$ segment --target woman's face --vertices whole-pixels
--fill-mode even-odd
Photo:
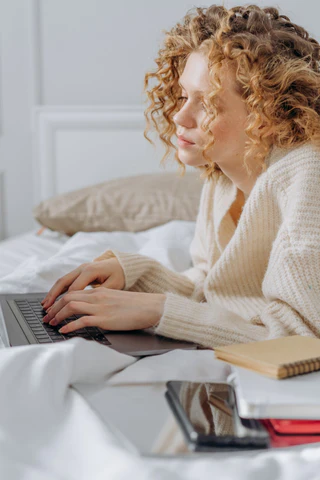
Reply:
[[[247,172],[242,168],[245,143],[248,138],[244,130],[248,113],[245,102],[235,90],[235,74],[224,65],[221,70],[222,90],[218,93],[217,115],[210,127],[211,132],[214,136],[215,144],[206,152],[210,159],[218,164],[222,171],[236,176],[243,175]],[[209,137],[199,128],[207,115],[203,102],[203,95],[209,93],[211,89],[209,81],[207,58],[202,54],[194,51],[188,59],[184,70],[179,80],[182,87],[182,96],[187,98],[181,100],[180,109],[173,118],[177,128],[177,136],[182,135],[195,144],[189,145],[178,144],[178,151],[179,159],[184,163],[191,166],[201,166],[209,163],[203,159],[201,152]]]

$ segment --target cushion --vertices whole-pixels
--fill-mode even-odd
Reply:
[[[55,196],[45,200],[32,209],[35,218],[42,226],[71,236],[79,231],[123,231],[136,232],[146,230],[173,220],[195,221],[198,212],[201,192],[204,180],[200,179],[200,172],[186,172],[181,178],[177,172],[166,172],[154,174],[146,174],[115,179],[88,187]]]

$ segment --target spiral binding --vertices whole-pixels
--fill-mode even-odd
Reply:
[[[280,370],[284,370],[286,378],[287,377],[288,377],[300,374],[312,372],[320,369],[320,357],[315,357],[310,359],[291,363],[281,365]]]

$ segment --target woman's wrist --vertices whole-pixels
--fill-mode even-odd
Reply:
[[[164,307],[166,299],[166,295],[164,294],[155,294],[157,298],[156,305],[156,314],[155,318],[156,320],[154,324],[154,328],[158,325],[162,316],[164,311]]]

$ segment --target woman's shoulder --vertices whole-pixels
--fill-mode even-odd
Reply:
[[[259,185],[258,189],[266,193],[267,197],[263,196],[269,201],[275,200],[281,208],[285,208],[288,203],[299,201],[309,195],[309,192],[320,200],[320,148],[314,146],[310,141],[302,145],[289,148],[285,148],[274,147],[266,161],[267,169],[260,176],[257,183]]]
[[[309,143],[295,148],[291,149],[275,163],[270,168],[268,174],[268,181],[269,191],[275,192],[271,196],[281,210],[284,223],[287,226],[291,244],[294,246],[301,243],[309,245],[313,245],[319,242],[318,233],[320,229],[320,149]]]
[[[310,181],[310,174],[315,175],[316,177],[320,176],[320,148],[313,145],[310,141],[302,145],[284,149],[285,148],[274,147],[271,153],[269,161],[270,164],[266,172],[268,179],[271,179],[281,185],[283,189],[288,189],[293,183],[301,183],[302,179]]]

